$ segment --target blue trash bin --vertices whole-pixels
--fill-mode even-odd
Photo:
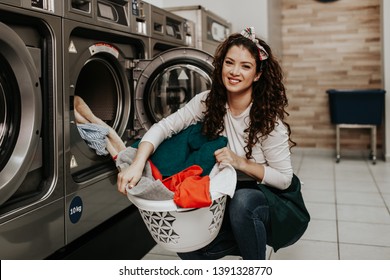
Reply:
[[[326,91],[329,97],[329,101],[331,122],[334,124],[364,124],[379,125],[382,123],[384,107],[384,95],[386,91],[382,89],[358,89],[346,90],[330,89]]]
[[[381,125],[383,119],[384,105],[385,99],[384,97],[385,91],[381,89],[362,89],[344,90],[330,89],[326,91],[329,97],[330,114],[331,122],[336,125],[336,162],[340,162],[340,129],[345,128],[369,128],[371,131],[371,150],[370,157],[375,165],[376,161],[376,150],[377,126]]]

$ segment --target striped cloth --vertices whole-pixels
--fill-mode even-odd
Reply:
[[[95,150],[97,155],[108,155],[108,152],[106,148],[106,137],[109,133],[109,129],[108,128],[101,125],[89,123],[85,124],[77,124],[77,126],[80,136],[85,140],[89,147]]]

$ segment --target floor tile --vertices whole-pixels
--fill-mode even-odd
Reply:
[[[340,259],[343,260],[390,260],[390,247],[372,246],[340,243],[339,247],[340,253]]]
[[[311,220],[308,227],[306,231],[302,237],[302,239],[306,240],[319,241],[333,242],[337,242],[337,236],[336,221],[332,221],[322,220],[311,219]]]
[[[341,191],[343,191],[349,193],[357,192],[358,193],[379,193],[379,189],[375,183],[374,182],[370,183],[360,181],[356,181],[348,180],[350,181],[344,180],[338,180],[336,184],[336,190]]]
[[[327,190],[323,190],[311,189],[305,187],[305,189],[301,191],[305,202],[327,203],[331,203],[334,204],[335,202],[335,195],[334,191]]]
[[[338,250],[336,242],[325,242],[315,241],[301,240],[296,243],[286,248],[283,248],[274,253],[271,254],[271,260],[338,260]]]
[[[363,223],[371,223],[390,224],[390,221],[388,209],[385,207],[362,206],[358,205],[337,205],[337,211],[338,221],[362,222]]]
[[[312,219],[327,220],[331,220],[335,221],[336,219],[336,208],[334,204],[319,203],[305,202],[306,207]]]
[[[359,244],[365,245],[380,246],[390,247],[390,225],[388,224],[357,223],[353,222],[348,222],[338,221],[339,241],[340,243]]]
[[[382,195],[385,201],[385,202],[387,209],[390,209],[390,194],[384,194]]]
[[[349,180],[353,179],[354,181],[358,181],[358,180],[369,183],[372,182],[372,178],[370,172],[366,169],[358,168],[354,169],[342,170],[338,170],[336,167],[335,174],[335,179],[338,180]]]
[[[181,259],[177,256],[164,255],[154,254],[150,253],[143,257],[142,260],[179,260]]]
[[[386,182],[390,184],[390,172],[389,174],[390,166],[390,162],[378,161],[379,162],[375,165],[370,165],[369,168],[370,171],[373,175],[377,181],[379,181]]]
[[[336,191],[337,201],[337,203],[342,204],[357,205],[374,206],[379,207],[383,207],[385,206],[384,201],[382,197],[379,193],[364,193],[360,192],[340,191]]]
[[[390,194],[390,182],[387,182],[379,180],[375,183],[377,183],[379,191],[382,193],[386,194]],[[390,172],[390,169],[389,170]]]
[[[333,180],[333,173],[331,173],[332,169],[326,170],[320,168],[316,169],[312,169],[314,168],[312,167],[309,168],[304,166],[302,167],[301,167],[297,174],[297,175],[300,179],[304,181],[308,179],[319,179],[328,180],[332,182]],[[310,166],[310,164],[309,164],[306,166]]]
[[[176,252],[169,251],[165,249],[161,246],[160,245],[156,245],[150,252],[150,253],[155,254],[162,255],[173,256],[177,256]]]
[[[299,177],[302,183],[303,181],[302,187],[302,191],[304,191],[308,189],[313,190],[321,190],[334,191],[335,187],[335,185],[333,181],[332,180],[324,179],[315,179],[311,178]]]

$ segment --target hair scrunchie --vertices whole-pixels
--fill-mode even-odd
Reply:
[[[259,56],[261,61],[266,60],[269,56],[264,47],[260,45],[259,41],[256,38],[254,27],[248,27],[243,30],[242,29],[241,35],[255,43],[259,51]]]

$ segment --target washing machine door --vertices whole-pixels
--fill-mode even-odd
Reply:
[[[210,54],[197,49],[187,48],[175,48],[162,53],[154,57],[151,61],[145,62],[141,62],[141,66],[136,67],[135,71],[141,72],[134,75],[137,79],[136,83],[135,102],[137,120],[142,129],[148,129],[156,122],[173,113],[183,106],[197,94],[211,88],[211,74],[213,70],[212,62],[213,58]]]
[[[6,25],[0,22],[0,128],[0,205],[13,195],[23,181],[30,170],[32,165],[35,153],[39,144],[42,115],[40,87],[38,74],[32,57],[21,38],[10,28]]]

